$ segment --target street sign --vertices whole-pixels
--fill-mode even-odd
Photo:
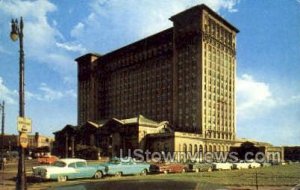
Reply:
[[[27,148],[28,144],[28,137],[26,133],[21,133],[19,137],[19,142],[21,147],[23,148]]]
[[[32,131],[32,122],[29,118],[19,117],[18,116],[17,123],[18,131],[21,132],[27,133],[31,133]]]

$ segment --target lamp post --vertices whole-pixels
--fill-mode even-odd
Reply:
[[[24,117],[25,115],[24,106],[25,102],[24,87],[24,60],[23,39],[23,20],[21,16],[19,24],[17,19],[11,21],[11,31],[10,36],[13,41],[15,41],[19,39],[19,54],[20,52],[19,59],[19,66],[20,64],[19,71],[19,117]],[[23,147],[22,147],[19,142],[19,153],[18,170],[16,184],[16,189],[21,190],[27,189],[26,179],[25,164],[25,151]],[[19,132],[20,137],[23,132]]]
[[[1,132],[1,163],[0,161],[1,165],[1,169],[4,170],[4,133],[5,117],[5,103],[4,100],[2,104],[0,104],[0,109],[2,112]]]

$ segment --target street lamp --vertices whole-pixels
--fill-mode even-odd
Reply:
[[[21,16],[19,24],[17,19],[11,21],[11,29],[10,37],[13,41],[17,41],[19,38],[19,54],[20,52],[19,59],[19,66],[20,64],[19,73],[19,117],[20,117],[24,118],[25,114],[24,107],[25,102],[24,97],[25,97],[24,92],[24,69],[25,71],[24,64],[24,60],[23,39],[23,20]],[[26,179],[25,164],[25,151],[23,147],[22,147],[19,142],[19,152],[18,171],[16,183],[16,189],[21,190],[27,189]],[[23,132],[19,132],[20,137]]]

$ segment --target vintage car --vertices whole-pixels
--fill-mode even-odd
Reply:
[[[44,155],[46,156],[42,156],[37,159],[38,163],[43,164],[51,164],[58,160],[59,159],[55,156],[51,155]]]
[[[257,162],[250,162],[252,163],[248,163],[250,164],[250,168],[257,168],[261,167],[261,164]]]
[[[261,167],[267,167],[272,166],[271,163],[267,162],[262,162],[261,165]]]
[[[189,169],[189,165],[188,164],[178,163],[162,163],[158,164],[152,165],[152,167],[151,171],[156,172],[168,174],[169,173],[184,173],[190,171]]]
[[[231,170],[233,168],[233,164],[231,163],[225,162],[227,163],[220,163],[214,162],[216,163],[212,163],[212,169],[215,170]]]
[[[208,171],[208,172],[212,171],[213,166],[212,165],[211,163],[205,163],[199,162],[201,163],[197,162],[194,162],[196,163],[191,163],[190,165],[190,169],[193,171],[197,172],[201,172]]]
[[[237,163],[233,163],[233,165],[232,169],[239,169],[237,170],[242,169],[247,169],[251,168],[251,163],[245,162],[246,161],[241,161]]]
[[[132,158],[129,157],[125,158],[115,158],[117,157],[113,158],[110,161],[103,164],[101,164],[107,168],[107,174],[110,175],[120,176],[125,175],[136,174],[147,175],[147,174],[150,170],[150,164],[149,164],[145,162],[137,161]]]
[[[32,168],[34,178],[35,177],[37,177],[43,179],[57,180],[57,181],[61,182],[65,181],[69,179],[84,178],[97,178],[95,179],[101,178],[106,174],[107,168],[104,167],[106,166],[99,165],[95,165],[91,166],[87,165],[87,161],[83,159],[79,159],[73,158],[71,159],[61,159],[48,166],[37,166]]]

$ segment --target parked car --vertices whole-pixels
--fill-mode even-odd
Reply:
[[[56,156],[52,155],[44,155],[46,156],[42,156],[37,159],[38,163],[43,164],[51,164],[58,160],[58,158]]]
[[[113,175],[120,176],[125,175],[136,174],[147,175],[147,174],[150,170],[150,164],[143,162],[134,160],[133,158],[128,157],[126,158],[113,158],[108,162],[101,165],[105,166],[107,169],[107,174],[109,175]]]
[[[277,165],[281,165],[281,162],[280,162],[276,160],[270,160],[269,163],[271,163],[272,166]]]
[[[208,171],[208,172],[212,171],[213,165],[210,163],[204,163],[194,162],[196,163],[191,163],[191,170],[197,172],[201,172]]]
[[[233,168],[233,164],[231,163],[225,162],[227,163],[216,163],[216,162],[212,164],[212,169],[215,170],[231,170]]]
[[[164,174],[173,173],[184,173],[189,171],[189,167],[188,164],[180,163],[162,163],[160,164],[156,164],[157,172],[166,173]]]
[[[261,164],[257,162],[251,162],[250,164],[250,168],[257,168],[261,167]]]
[[[61,159],[48,166],[37,166],[32,168],[33,172],[33,176],[36,177],[43,179],[47,179],[56,180],[60,182],[61,182],[65,181],[69,179],[84,178],[97,178],[95,179],[101,178],[106,174],[107,168],[104,167],[106,166],[97,165],[89,166],[87,165],[87,161],[83,159],[79,159],[73,158],[71,159]]]
[[[271,166],[271,163],[267,162],[262,162],[261,165],[261,167],[267,167]]]
[[[241,161],[237,163],[233,163],[233,165],[232,169],[239,169],[237,170],[242,169],[247,169],[251,167],[251,163],[248,163],[242,160]]]

